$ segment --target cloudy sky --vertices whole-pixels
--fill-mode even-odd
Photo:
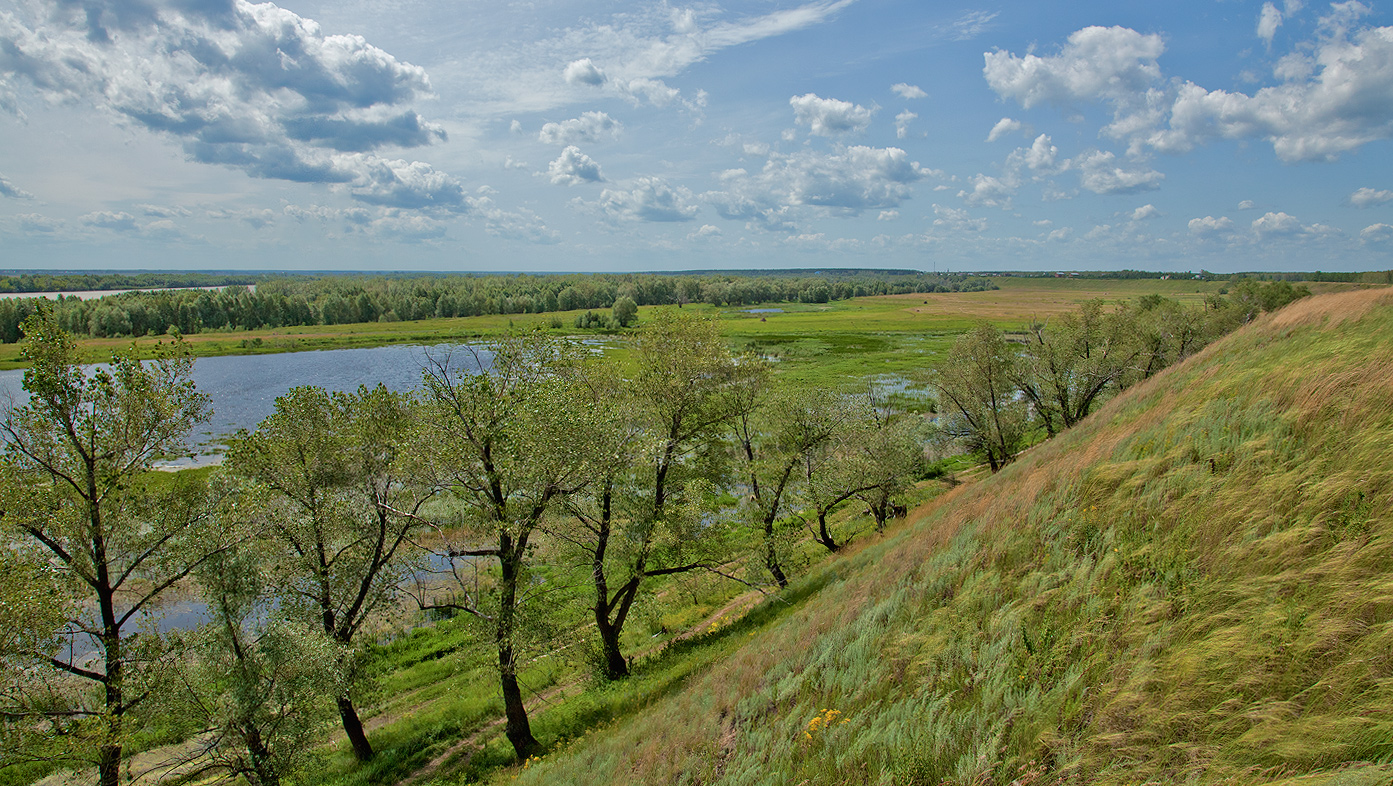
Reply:
[[[928,3],[921,0],[734,0],[696,3],[583,0],[129,0],[12,0],[0,8],[0,268],[328,269],[581,271],[764,267],[883,267],[952,270],[997,269],[1336,270],[1393,268],[1393,8],[1370,3],[1291,0]]]

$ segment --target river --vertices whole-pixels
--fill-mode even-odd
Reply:
[[[461,345],[394,345],[382,347],[196,358],[192,375],[197,388],[210,396],[214,416],[190,435],[189,448],[196,456],[166,463],[169,468],[200,466],[219,462],[223,442],[240,429],[252,429],[274,411],[274,401],[296,386],[315,385],[333,392],[352,392],[362,385],[374,386],[380,383],[393,390],[401,391],[419,387],[427,357],[450,358],[450,366],[471,372],[479,368],[473,353]],[[0,371],[0,410],[8,393],[22,403],[26,395],[22,389],[23,369]],[[493,356],[486,348],[472,347],[485,365]]]

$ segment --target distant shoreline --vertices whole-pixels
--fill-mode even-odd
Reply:
[[[217,291],[225,289],[231,286],[244,286],[250,291],[255,291],[256,285],[227,284],[223,285],[180,287],[160,287],[138,288],[106,290],[89,290],[0,293],[0,299],[33,299],[38,298],[55,299],[59,296],[68,297],[76,297],[82,300],[98,299],[103,297],[134,292],[188,291],[192,290]]]

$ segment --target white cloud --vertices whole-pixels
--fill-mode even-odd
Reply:
[[[1393,246],[1393,226],[1385,223],[1377,223],[1364,228],[1360,234],[1360,241],[1366,245]]]
[[[350,181],[335,188],[347,191],[351,197],[364,203],[386,207],[454,212],[466,212],[469,208],[462,185],[458,179],[423,162],[398,159],[391,160],[363,154],[346,155],[334,158],[335,170],[351,175]]]
[[[239,220],[256,229],[263,228],[274,223],[276,213],[269,209],[252,209],[217,209],[205,211],[205,215],[209,218],[217,220]]]
[[[655,222],[675,222],[692,220],[700,209],[693,202],[693,194],[685,187],[674,188],[660,178],[644,177],[631,182],[628,189],[605,189],[600,195],[599,206],[603,211],[614,218]]]
[[[40,214],[26,213],[17,216],[22,230],[28,233],[41,234],[45,235],[54,233],[63,226],[63,222]]]
[[[901,82],[892,85],[891,90],[906,100],[919,99],[925,98],[928,94],[919,86]]]
[[[1151,204],[1147,204],[1135,209],[1130,216],[1130,220],[1134,221],[1141,221],[1160,217],[1162,215],[1160,210]]]
[[[409,243],[413,243],[442,238],[446,232],[446,224],[426,216],[415,214],[388,214],[372,220],[365,228],[371,234]]]
[[[789,102],[795,113],[795,122],[800,125],[808,126],[812,134],[830,137],[847,133],[864,131],[869,125],[874,109],[835,99],[825,99],[811,93],[791,98]]]
[[[1256,209],[1256,203],[1252,200],[1242,200],[1237,207],[1240,210],[1249,210]]]
[[[1068,240],[1072,235],[1072,228],[1066,227],[1053,230],[1045,237],[1047,242],[1063,242]]]
[[[686,240],[691,241],[708,241],[723,235],[722,229],[710,224],[704,224],[698,229],[686,236]]]
[[[0,196],[19,199],[33,199],[33,195],[17,187],[7,178],[2,174],[0,174]]]
[[[1257,36],[1270,46],[1277,30],[1283,22],[1283,14],[1270,2],[1265,2],[1260,12],[1256,30]]]
[[[768,192],[777,195],[781,204],[837,208],[852,210],[895,208],[912,194],[912,185],[928,174],[899,147],[876,148],[863,146],[851,146],[830,154],[806,152],[770,159],[758,179]]]
[[[577,185],[587,182],[600,182],[604,180],[599,164],[574,146],[567,146],[557,159],[548,164],[548,174],[552,183],[559,185]]]
[[[902,139],[906,138],[908,134],[910,124],[913,120],[918,118],[918,114],[905,110],[896,115],[895,121],[896,133],[897,138]]]
[[[1058,148],[1052,144],[1052,138],[1045,134],[1041,134],[1035,138],[1030,148],[1018,148],[1008,158],[1008,167],[1015,168],[1023,166],[1037,173],[1049,174],[1064,170],[1070,166],[1072,162],[1057,163]]]
[[[1227,217],[1219,217],[1208,216],[1193,219],[1188,222],[1189,233],[1202,238],[1212,237],[1230,233],[1233,229],[1233,221]]]
[[[1263,216],[1254,220],[1251,225],[1253,230],[1261,237],[1294,235],[1302,232],[1304,228],[1300,221],[1294,217],[1284,212],[1268,212]]]
[[[1010,118],[1003,117],[992,128],[987,138],[987,142],[994,142],[1003,137],[1014,133],[1023,131],[1025,127],[1020,121]]]
[[[933,207],[936,217],[933,222],[934,226],[952,231],[963,232],[982,232],[986,230],[987,224],[985,219],[971,217],[965,209],[953,208],[934,204]]]
[[[1018,185],[1012,178],[1004,179],[979,173],[970,179],[971,189],[966,189],[959,191],[958,196],[971,205],[979,206],[996,207],[1008,210],[1011,206],[1011,199],[1015,193]]]
[[[1083,188],[1098,194],[1126,194],[1157,189],[1165,176],[1160,172],[1146,168],[1126,168],[1116,163],[1116,157],[1112,152],[1095,150],[1081,155],[1073,160],[1073,166],[1080,171],[1080,183]]]
[[[576,85],[601,86],[607,81],[607,77],[593,62],[590,58],[584,58],[568,63],[563,72],[563,78],[569,84]]]
[[[79,220],[86,225],[121,232],[134,231],[138,229],[134,216],[126,212],[96,211],[81,216]]]
[[[595,142],[605,137],[613,138],[618,136],[622,129],[622,124],[602,111],[586,111],[577,118],[565,120],[560,123],[549,122],[544,125],[539,133],[538,139],[541,143],[560,145],[570,145],[579,142]]]
[[[1348,201],[1354,207],[1365,208],[1386,203],[1393,200],[1393,191],[1387,190],[1377,190],[1367,187],[1363,187],[1358,189],[1349,196]]]
[[[897,210],[885,210],[878,212],[877,221],[890,221],[897,220],[900,216],[900,212]]]
[[[426,120],[404,105],[433,95],[425,70],[399,60],[356,35],[325,35],[317,23],[270,3],[238,3],[152,2],[90,13],[87,5],[26,6],[20,13],[0,16],[0,53],[10,77],[26,79],[44,98],[89,104],[127,124],[178,140],[192,160],[241,170],[254,177],[330,184],[357,182],[378,160],[372,152],[382,147],[410,148],[446,139],[444,128]]]
[[[1028,53],[1023,58],[1002,50],[985,53],[984,74],[991,89],[1005,98],[1013,98],[1028,109],[1045,102],[1067,105],[1081,101],[1127,98],[1145,90],[1161,77],[1157,59],[1166,49],[1160,35],[1143,35],[1127,28],[1094,26],[1072,33],[1058,55],[1043,57]]]
[[[193,214],[191,210],[180,206],[162,206],[147,204],[136,205],[141,211],[143,215],[150,217],[171,219],[178,217],[187,217]]]

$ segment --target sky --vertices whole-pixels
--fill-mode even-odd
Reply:
[[[932,271],[1141,269],[1177,271],[1393,269],[1393,10],[1377,3],[1288,1],[931,2],[920,0],[754,0],[719,3],[487,0],[7,0],[0,8],[0,269],[638,271],[750,268],[890,268]]]

